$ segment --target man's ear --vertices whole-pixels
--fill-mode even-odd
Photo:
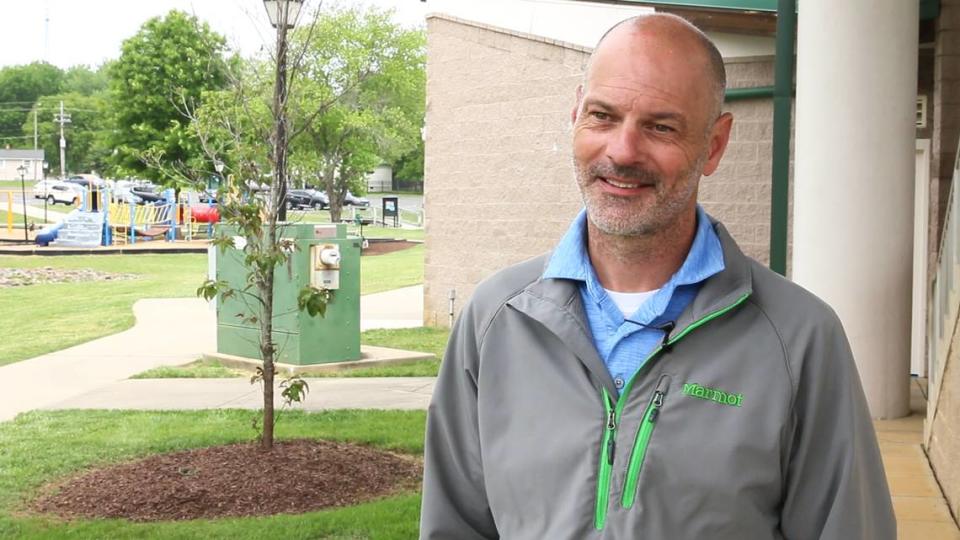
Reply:
[[[707,176],[712,175],[718,168],[722,157],[728,144],[733,122],[733,117],[731,113],[727,112],[722,114],[714,123],[709,135],[708,148],[708,158],[703,168],[702,175]]]
[[[575,124],[579,115],[580,107],[582,102],[583,94],[583,84],[578,85],[576,92],[576,102],[571,113],[571,123]]]

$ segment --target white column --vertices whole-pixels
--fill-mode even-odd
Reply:
[[[827,301],[839,314],[850,340],[873,417],[894,418],[909,414],[909,384],[912,235],[918,36],[918,2],[906,0],[814,0],[801,2],[798,14],[798,38],[792,279]]]

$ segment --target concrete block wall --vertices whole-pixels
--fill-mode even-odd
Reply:
[[[938,232],[942,229],[960,133],[960,0],[941,0],[941,11],[937,21],[934,57],[934,97],[931,178],[939,189],[930,191],[939,198],[933,202],[937,211]],[[931,436],[928,452],[932,468],[940,484],[955,519],[960,520],[960,457],[960,335],[954,334],[944,374],[940,382],[941,392],[936,410],[928,410]],[[932,245],[936,247],[940,237],[937,233]]]
[[[429,325],[447,325],[449,290],[456,290],[458,312],[479,281],[501,268],[545,252],[553,246],[581,205],[570,165],[571,147],[570,115],[588,55],[584,48],[443,16],[428,18],[427,104],[425,154],[425,197],[426,233],[424,322]]]
[[[428,18],[427,104],[425,174],[426,237],[424,323],[430,325],[448,324],[449,291],[456,290],[456,313],[481,279],[504,267],[551,250],[582,205],[572,171],[570,115],[589,53],[586,48],[444,16]],[[725,223],[747,254],[765,262],[768,258],[772,101],[760,99],[728,104],[736,119],[733,136],[720,170],[701,183],[701,199],[707,211]],[[767,86],[773,83],[772,57],[731,60],[728,66],[731,87]]]
[[[728,102],[723,108],[734,115],[733,133],[717,173],[701,180],[699,199],[706,211],[722,221],[745,253],[765,264],[769,263],[769,254],[773,127],[773,104],[771,99],[753,99],[742,101]],[[728,88],[742,88],[772,86],[774,78],[773,57],[754,57],[726,60]]]
[[[937,184],[931,192],[937,203],[937,233],[942,230],[945,210],[947,205],[954,159],[960,134],[960,0],[941,0],[941,11],[936,23],[936,35],[934,49],[934,78],[932,115],[933,119],[931,177]],[[938,233],[935,242],[939,241]]]
[[[960,325],[952,340],[943,377],[940,381],[941,391],[935,412],[929,407],[927,422],[932,422],[930,438],[927,451],[931,466],[935,474],[955,520],[960,520],[960,466],[957,459],[960,454],[960,391],[956,390],[960,387]]]

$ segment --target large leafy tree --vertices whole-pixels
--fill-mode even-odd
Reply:
[[[93,70],[86,66],[80,65],[68,68],[64,73],[62,88],[62,92],[71,92],[86,96],[89,96],[105,92],[108,88],[109,80],[107,76],[108,63],[96,70]]]
[[[203,152],[188,119],[198,106],[203,92],[225,88],[228,81],[228,63],[225,58],[226,43],[224,38],[210,29],[208,25],[183,12],[174,10],[163,17],[156,17],[146,22],[137,33],[123,43],[120,58],[108,67],[111,106],[115,113],[115,126],[110,142],[115,151],[111,158],[118,171],[145,177],[178,188],[185,183],[199,181],[203,176]]]
[[[61,93],[65,75],[59,68],[47,63],[35,62],[27,65],[7,67],[0,70],[0,143],[22,148],[32,147],[32,129],[28,138],[22,132],[22,126],[31,113],[33,105],[40,96]]]
[[[390,13],[373,9],[344,9],[321,13],[310,32],[299,30],[294,40],[304,52],[301,70],[296,71],[290,105],[292,131],[303,135],[295,141],[291,158],[292,167],[300,172],[301,178],[324,187],[330,197],[332,220],[340,221],[342,204],[347,190],[365,191],[365,175],[382,162],[391,162],[417,147],[423,121],[425,96],[425,39],[422,31],[402,28],[391,21]]]

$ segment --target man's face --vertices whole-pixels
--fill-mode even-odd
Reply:
[[[693,216],[700,174],[711,174],[718,164],[726,139],[717,147],[712,88],[706,75],[706,62],[681,44],[671,43],[668,48],[660,44],[664,39],[639,35],[630,29],[617,29],[606,38],[593,57],[590,73],[585,85],[578,93],[578,105],[574,112],[574,162],[577,180],[591,223],[602,232],[614,235],[648,235],[667,229],[682,215]],[[729,120],[726,125],[725,135],[729,133]]]

